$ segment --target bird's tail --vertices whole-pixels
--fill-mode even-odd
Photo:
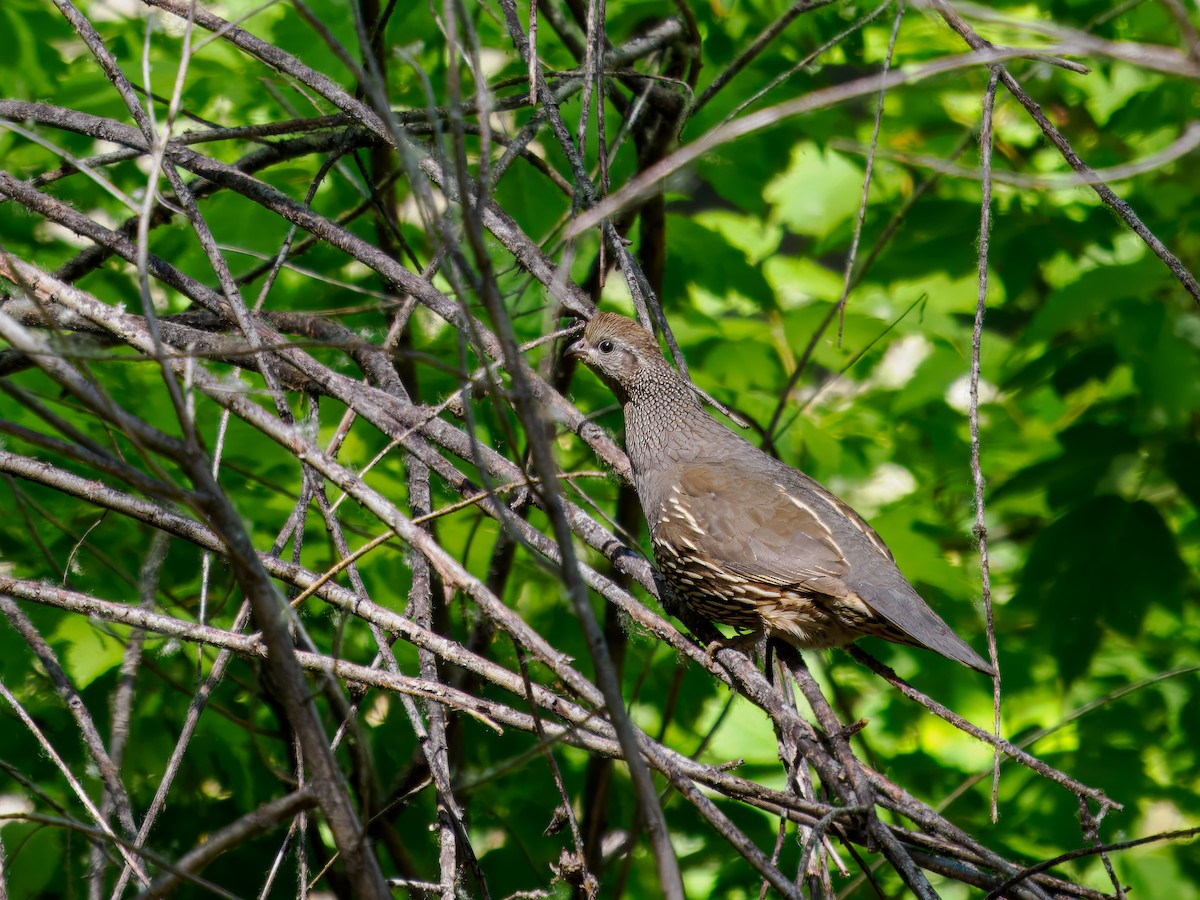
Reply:
[[[870,592],[868,603],[899,635],[887,635],[890,639],[925,648],[990,676],[995,675],[992,666],[950,628],[925,602],[906,580],[900,585],[878,588]]]

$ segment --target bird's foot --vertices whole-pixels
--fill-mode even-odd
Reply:
[[[761,657],[765,655],[766,644],[768,637],[766,629],[757,629],[729,638],[723,637],[709,642],[706,648],[706,666],[711,667],[715,660],[715,654],[722,649],[733,649]]]

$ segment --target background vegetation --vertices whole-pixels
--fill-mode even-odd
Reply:
[[[539,1],[534,50],[527,2],[186,4],[8,0],[0,6],[0,272],[11,286],[0,307],[0,715],[0,896],[299,895],[382,896],[381,873],[399,896],[670,896],[674,858],[688,896],[985,894],[1027,866],[1090,847],[1003,895],[1199,897],[1200,672],[1200,287],[1200,42],[1197,6],[1177,1],[1001,3]],[[782,674],[730,650],[707,656],[661,615],[619,446],[620,412],[593,377],[562,365],[552,334],[598,306],[665,319],[697,385],[750,421],[752,438],[827,484],[871,520],[930,604],[982,651],[987,589],[1001,674],[1001,735],[1053,768],[1004,763],[990,820],[991,746],[945,722],[841,651],[805,655],[841,722],[867,721],[851,740],[859,769]],[[928,653],[864,640],[864,648],[965,719],[990,729],[993,695],[985,678]]]

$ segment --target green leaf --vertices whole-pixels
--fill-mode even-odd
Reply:
[[[1136,636],[1149,606],[1155,605],[1178,611],[1182,598],[1186,571],[1172,535],[1157,509],[1145,501],[1130,501],[1108,494],[1077,506],[1041,532],[1031,549],[1012,608],[1032,617],[1040,631],[1035,642],[1048,646],[1065,681],[1074,681],[1086,671],[1107,627],[1123,635]]]
[[[847,157],[835,151],[804,142],[793,147],[788,170],[770,182],[763,191],[764,198],[773,205],[772,221],[781,223],[794,233],[825,238],[854,216],[860,204],[863,180],[863,171]]]
[[[60,651],[60,657],[66,671],[77,690],[83,690],[98,678],[121,665],[123,650],[122,644],[99,630],[81,615],[61,619],[53,635],[54,641],[65,646]]]

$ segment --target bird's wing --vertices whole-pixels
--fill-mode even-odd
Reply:
[[[738,467],[697,464],[680,468],[664,498],[656,535],[678,545],[691,544],[699,554],[712,560],[724,571],[764,584],[808,588],[816,592],[837,594],[844,589],[839,580],[851,569],[840,546],[816,510],[761,473],[739,471]]]
[[[760,583],[811,591],[836,598],[857,597],[910,641],[989,674],[991,669],[926,603],[901,574],[884,542],[854,511],[803,474],[791,469],[775,478],[734,466],[697,464],[681,468],[667,494],[657,535],[677,545],[691,543],[694,549],[724,571]]]

